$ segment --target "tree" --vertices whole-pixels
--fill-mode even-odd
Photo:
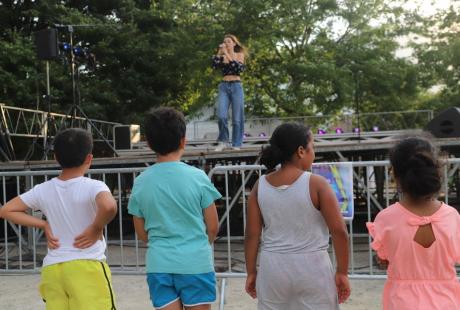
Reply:
[[[265,16],[265,21],[257,21],[268,26],[255,35],[263,36],[264,53],[258,56],[258,66],[255,72],[260,84],[276,108],[275,113],[292,115],[297,114],[336,113],[346,107],[354,107],[355,92],[359,92],[360,100],[364,101],[363,110],[390,110],[400,106],[401,101],[415,95],[414,86],[415,81],[414,68],[409,62],[395,58],[394,53],[398,46],[393,39],[402,32],[397,22],[405,14],[398,8],[388,8],[386,1],[285,1],[276,6],[277,0],[267,4],[267,14],[258,14]]]
[[[432,16],[427,25],[427,31],[422,34],[424,40],[412,44],[419,63],[418,67],[420,71],[420,82],[421,86],[424,91],[418,107],[439,110],[460,105],[460,6],[452,4],[449,9]],[[432,88],[436,92],[426,92]]]
[[[248,70],[243,76],[248,114],[285,116],[298,115],[333,114],[355,109],[358,101],[362,112],[373,111],[403,110],[414,107],[419,92],[441,78],[441,72],[430,71],[430,59],[449,58],[449,64],[455,69],[455,36],[449,37],[449,48],[442,52],[442,40],[432,54],[417,53],[422,60],[419,64],[396,56],[398,37],[417,31],[423,34],[426,30],[426,21],[416,14],[405,11],[388,0],[234,0],[230,2],[221,0],[173,0],[59,1],[24,1],[0,1],[0,81],[2,85],[0,101],[24,107],[43,107],[42,96],[45,92],[44,64],[36,59],[32,33],[38,30],[56,24],[69,25],[92,25],[74,28],[73,37],[75,43],[89,48],[96,56],[98,66],[95,71],[88,70],[83,61],[78,65],[79,71],[78,88],[83,109],[92,117],[124,122],[140,122],[145,111],[154,106],[165,105],[181,108],[186,114],[196,113],[201,107],[213,105],[220,76],[210,69],[210,58],[226,33],[234,33],[249,47]],[[64,57],[59,61],[52,62],[51,77],[53,111],[66,111],[74,99],[68,58]],[[455,93],[455,74],[442,77]],[[59,28],[61,42],[69,42],[69,34],[65,28]]]
[[[46,108],[40,102],[45,91],[44,64],[36,58],[33,40],[33,33],[48,26],[63,25],[75,25],[73,35],[74,45],[86,46],[96,55],[98,66],[96,71],[88,70],[83,61],[77,65],[78,72],[77,87],[80,93],[82,107],[92,117],[126,122],[140,121],[143,113],[151,107],[162,104],[179,106],[190,79],[186,77],[181,81],[181,72],[185,62],[177,61],[178,49],[168,43],[176,26],[173,19],[162,16],[152,9],[149,1],[124,0],[107,2],[95,1],[64,1],[57,3],[53,1],[20,1],[0,3],[0,16],[9,18],[2,18],[2,28],[0,50],[0,79],[3,83],[3,90],[0,100],[9,104],[24,107],[34,107]],[[51,62],[51,78],[53,111],[66,111],[74,99],[70,71],[69,57],[63,54],[62,60]],[[60,42],[69,42],[68,27],[59,27]]]

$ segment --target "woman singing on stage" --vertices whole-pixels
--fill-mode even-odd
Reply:
[[[218,95],[218,100],[217,113],[219,130],[218,145],[215,151],[221,151],[226,148],[229,142],[229,132],[227,122],[228,114],[228,110],[231,104],[232,110],[232,149],[239,150],[242,144],[244,132],[244,94],[241,82],[240,73],[245,70],[245,59],[246,49],[234,35],[228,34],[224,36],[224,42],[219,45],[218,53],[212,59],[212,68],[221,70],[223,75],[223,81],[219,84]]]

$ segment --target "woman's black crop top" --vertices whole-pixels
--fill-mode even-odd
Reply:
[[[239,76],[241,72],[245,70],[246,66],[242,63],[234,60],[227,63],[224,63],[224,57],[222,56],[216,56],[216,55],[212,57],[212,69],[216,69],[220,68],[222,72],[223,76],[231,75],[235,75]]]

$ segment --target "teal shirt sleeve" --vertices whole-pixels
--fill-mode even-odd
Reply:
[[[134,188],[133,188],[128,204],[128,213],[132,215],[140,218],[144,218],[144,216],[139,204],[137,200],[135,195]]]
[[[214,186],[209,179],[207,175],[203,172],[201,191],[201,200],[200,204],[202,209],[208,208],[214,201],[221,198],[222,196]]]

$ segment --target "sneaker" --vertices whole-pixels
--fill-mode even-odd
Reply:
[[[237,146],[233,146],[232,149],[232,150],[236,151],[240,151],[241,149],[241,148]]]
[[[227,147],[227,143],[223,142],[219,142],[217,146],[217,147],[213,150],[217,152],[221,152]]]

